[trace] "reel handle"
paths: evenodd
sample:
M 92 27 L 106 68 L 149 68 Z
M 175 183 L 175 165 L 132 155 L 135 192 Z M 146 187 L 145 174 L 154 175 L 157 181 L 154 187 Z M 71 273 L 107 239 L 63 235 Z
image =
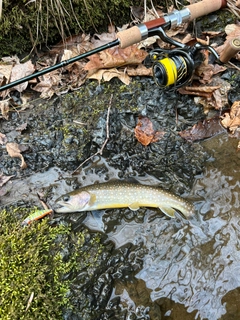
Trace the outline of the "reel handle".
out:
M 240 51 L 240 37 L 236 38 L 235 38 L 230 41 L 227 42 L 227 45 L 226 45 L 224 50 L 220 53 L 220 57 L 219 59 L 222 63 L 226 63 L 233 57 L 234 57 L 236 53 Z
M 141 41 L 148 38 L 151 29 L 155 29 L 162 26 L 162 28 L 170 26 L 175 26 L 187 21 L 191 21 L 199 17 L 203 16 L 227 6 L 227 0 L 204 0 L 197 3 L 187 6 L 183 9 L 179 11 L 175 11 L 162 17 L 140 24 L 126 30 L 118 32 L 116 36 L 120 40 L 119 48 L 125 48 Z

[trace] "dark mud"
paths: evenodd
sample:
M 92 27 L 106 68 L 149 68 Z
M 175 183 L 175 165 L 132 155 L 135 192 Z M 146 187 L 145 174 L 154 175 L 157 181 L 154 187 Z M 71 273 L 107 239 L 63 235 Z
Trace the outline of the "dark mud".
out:
M 239 205 L 239 153 L 236 153 L 237 140 L 231 139 L 225 134 L 202 143 L 188 143 L 179 136 L 179 131 L 186 129 L 205 117 L 201 105 L 195 105 L 192 98 L 159 90 L 151 79 L 136 78 L 128 87 L 116 81 L 99 85 L 95 82 L 89 82 L 79 90 L 48 102 L 31 103 L 34 107 L 23 112 L 11 112 L 9 121 L 1 121 L 1 132 L 7 134 L 8 140 L 29 146 L 23 155 L 29 167 L 25 170 L 19 170 L 19 159 L 9 157 L 4 147 L 0 148 L 1 156 L 0 170 L 6 175 L 16 175 L 5 187 L 8 193 L 1 198 L 1 206 L 12 204 L 26 206 L 39 205 L 37 192 L 41 192 L 48 204 L 52 204 L 59 195 L 87 184 L 117 179 L 129 180 L 133 178 L 142 183 L 158 185 L 179 195 L 187 196 L 196 206 L 196 217 L 188 223 L 176 219 L 170 220 L 158 211 L 143 208 L 136 212 L 129 210 L 107 210 L 81 214 L 55 215 L 53 223 L 70 223 L 74 231 L 81 232 L 84 224 L 90 229 L 89 237 L 97 231 L 101 232 L 101 240 L 104 245 L 104 253 L 100 256 L 96 269 L 93 265 L 90 271 L 69 276 L 72 280 L 71 295 L 74 311 L 65 310 L 64 319 L 190 319 L 233 319 L 230 314 L 240 314 L 234 300 L 238 299 L 239 275 L 238 266 L 240 258 L 238 251 L 239 231 L 238 223 Z M 163 139 L 146 147 L 141 145 L 134 136 L 134 131 L 139 115 L 148 116 L 154 125 L 154 129 L 166 132 Z M 82 162 L 100 149 L 106 138 L 106 118 L 111 94 L 112 98 L 109 126 L 109 139 L 101 155 L 96 156 L 86 163 L 75 175 L 71 174 Z M 238 92 L 238 80 L 229 96 L 233 102 Z M 27 129 L 20 134 L 14 129 L 27 121 Z

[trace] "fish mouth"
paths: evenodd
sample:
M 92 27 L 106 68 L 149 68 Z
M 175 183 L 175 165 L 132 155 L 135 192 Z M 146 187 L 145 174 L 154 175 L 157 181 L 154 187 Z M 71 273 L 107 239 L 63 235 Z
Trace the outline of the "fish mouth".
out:
M 59 201 L 54 205 L 53 210 L 57 213 L 68 213 L 73 212 L 75 211 L 71 208 L 69 208 L 68 204 L 67 204 L 63 201 Z

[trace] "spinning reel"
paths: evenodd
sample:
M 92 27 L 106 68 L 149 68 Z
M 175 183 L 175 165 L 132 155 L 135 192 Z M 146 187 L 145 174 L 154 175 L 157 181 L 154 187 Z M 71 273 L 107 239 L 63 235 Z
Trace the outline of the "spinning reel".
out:
M 205 46 L 197 43 L 192 47 L 183 44 L 172 39 L 167 36 L 162 28 L 158 28 L 158 32 L 157 33 L 163 41 L 168 42 L 166 43 L 174 44 L 176 48 L 172 49 L 165 49 L 161 48 L 150 51 L 150 58 L 153 63 L 153 76 L 156 83 L 161 89 L 173 90 L 181 87 L 187 85 L 190 81 L 194 72 L 195 68 L 200 65 L 203 60 L 203 56 L 200 50 L 204 49 L 210 51 L 218 61 L 220 64 L 218 53 L 210 46 Z

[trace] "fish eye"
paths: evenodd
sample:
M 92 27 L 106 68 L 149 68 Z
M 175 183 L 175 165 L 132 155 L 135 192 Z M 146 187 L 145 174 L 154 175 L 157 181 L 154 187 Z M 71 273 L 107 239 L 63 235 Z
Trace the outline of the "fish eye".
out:
M 63 197 L 63 201 L 68 202 L 70 198 L 70 196 L 68 195 L 64 195 Z

